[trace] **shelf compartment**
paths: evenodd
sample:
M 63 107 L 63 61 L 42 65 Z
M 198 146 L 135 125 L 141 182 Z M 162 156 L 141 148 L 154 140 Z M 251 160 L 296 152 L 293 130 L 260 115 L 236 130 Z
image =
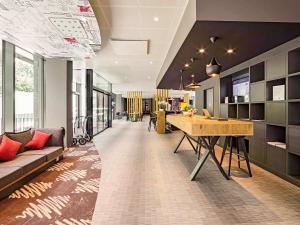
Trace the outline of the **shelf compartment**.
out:
M 277 142 L 286 143 L 286 128 L 281 126 L 271 125 L 267 124 L 266 135 L 266 141 L 269 142 Z
M 237 104 L 229 104 L 228 107 L 228 118 L 232 118 L 236 119 L 237 117 Z
M 292 76 L 288 78 L 288 99 L 300 99 L 300 93 L 299 89 L 300 85 L 300 75 L 296 75 L 298 76 Z
M 249 119 L 249 104 L 239 104 L 238 107 L 238 119 Z
M 266 87 L 265 86 L 265 82 L 260 82 L 258 83 L 254 83 L 250 84 L 250 96 L 251 102 L 264 102 L 265 100 L 265 91 Z
M 282 54 L 275 55 L 267 59 L 265 63 L 266 69 L 266 80 L 272 80 L 280 78 L 286 75 L 286 53 Z
M 265 104 L 263 103 L 252 103 L 250 107 L 250 119 L 253 120 L 265 120 Z
M 268 123 L 272 124 L 276 124 L 285 125 L 286 121 L 286 103 L 284 102 L 267 102 L 266 105 L 266 119 Z
M 299 143 L 300 137 L 300 127 L 288 127 L 288 151 L 299 156 L 300 156 L 300 147 Z
M 295 73 L 300 72 L 300 48 L 298 48 L 288 52 L 288 74 L 292 74 Z
M 291 154 L 293 153 L 288 153 L 288 175 L 289 175 L 296 178 L 296 179 L 300 179 L 300 157 L 299 155 Z
M 286 153 L 285 149 L 280 148 L 275 146 L 269 145 L 267 145 L 267 150 L 266 159 L 268 167 L 277 172 L 284 174 L 286 170 Z
M 262 62 L 260 63 L 259 63 L 250 67 L 250 83 L 252 83 L 264 80 L 265 78 L 265 64 L 266 63 Z
M 233 99 L 232 97 L 233 95 L 232 77 L 233 76 L 227 76 L 225 77 L 220 79 L 220 101 L 221 103 L 225 103 L 225 97 L 228 97 L 229 99 L 229 103 L 231 103 Z
M 267 90 L 267 94 L 266 99 L 267 97 L 267 101 L 273 101 L 273 88 L 274 86 L 283 85 L 285 86 L 285 90 L 286 88 L 286 80 L 287 79 L 284 78 L 280 79 L 269 81 L 266 83 Z M 286 99 L 286 95 L 284 92 L 284 99 Z
M 288 105 L 288 124 L 291 125 L 300 125 L 300 102 L 289 102 Z

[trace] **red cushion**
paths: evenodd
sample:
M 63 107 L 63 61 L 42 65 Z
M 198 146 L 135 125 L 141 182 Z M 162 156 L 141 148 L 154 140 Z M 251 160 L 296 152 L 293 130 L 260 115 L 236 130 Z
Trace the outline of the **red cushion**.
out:
M 10 139 L 6 136 L 4 135 L 2 139 L 2 141 L 0 145 L 0 161 L 9 161 L 14 159 L 17 154 L 17 153 L 20 148 L 22 144 L 22 143 L 15 141 L 14 141 Z
M 51 134 L 44 133 L 39 131 L 35 131 L 34 135 L 32 140 L 25 145 L 26 148 L 28 149 L 35 150 L 39 150 L 43 148 L 47 142 L 51 135 Z

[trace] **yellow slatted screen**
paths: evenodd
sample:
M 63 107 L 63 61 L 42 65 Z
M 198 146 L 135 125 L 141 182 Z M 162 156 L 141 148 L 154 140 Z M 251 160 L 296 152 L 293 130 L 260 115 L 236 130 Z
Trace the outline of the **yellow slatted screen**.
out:
M 159 102 L 164 101 L 168 101 L 169 95 L 169 90 L 165 89 L 157 89 L 153 99 L 154 99 L 154 107 L 152 107 L 156 110 L 154 111 L 159 111 Z
M 142 107 L 142 96 L 143 96 L 141 91 L 129 91 L 131 92 L 127 92 L 127 111 L 130 118 L 134 116 L 132 115 L 138 116 L 136 117 L 141 118 L 143 110 Z

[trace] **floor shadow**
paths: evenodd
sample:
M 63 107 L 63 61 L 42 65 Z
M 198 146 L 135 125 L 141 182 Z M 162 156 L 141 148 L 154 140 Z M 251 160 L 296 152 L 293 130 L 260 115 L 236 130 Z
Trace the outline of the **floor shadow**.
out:
M 224 224 L 230 224 L 247 223 L 260 224 L 266 222 L 279 222 L 283 220 L 276 214 L 270 208 L 232 178 L 228 182 L 223 176 L 209 156 L 209 157 L 198 174 L 194 182 L 202 195 L 204 195 L 210 205 L 215 211 L 216 216 L 225 221 Z M 189 179 L 189 174 L 193 171 L 194 167 L 198 161 L 196 156 L 193 150 L 180 150 L 176 155 L 180 160 L 180 161 L 187 171 L 187 179 Z M 247 173 L 237 167 L 231 167 L 231 173 L 232 177 L 247 178 L 251 179 Z M 260 211 L 264 215 L 257 215 Z M 225 171 L 227 172 L 228 167 L 224 167 Z

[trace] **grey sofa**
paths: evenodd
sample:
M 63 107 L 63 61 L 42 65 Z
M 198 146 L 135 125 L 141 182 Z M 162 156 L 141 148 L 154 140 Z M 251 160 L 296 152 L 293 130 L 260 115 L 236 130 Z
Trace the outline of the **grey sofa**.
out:
M 59 129 L 31 129 L 32 136 L 35 130 L 38 130 L 45 133 L 50 133 L 52 134 L 50 138 L 46 144 L 45 148 L 41 150 L 27 150 L 17 155 L 15 159 L 11 161 L 5 162 L 0 162 L 0 199 L 3 199 L 15 190 L 46 169 L 58 161 L 63 158 L 64 143 L 64 139 L 65 131 L 63 127 Z M 2 136 L 0 136 L 0 143 L 2 139 Z

